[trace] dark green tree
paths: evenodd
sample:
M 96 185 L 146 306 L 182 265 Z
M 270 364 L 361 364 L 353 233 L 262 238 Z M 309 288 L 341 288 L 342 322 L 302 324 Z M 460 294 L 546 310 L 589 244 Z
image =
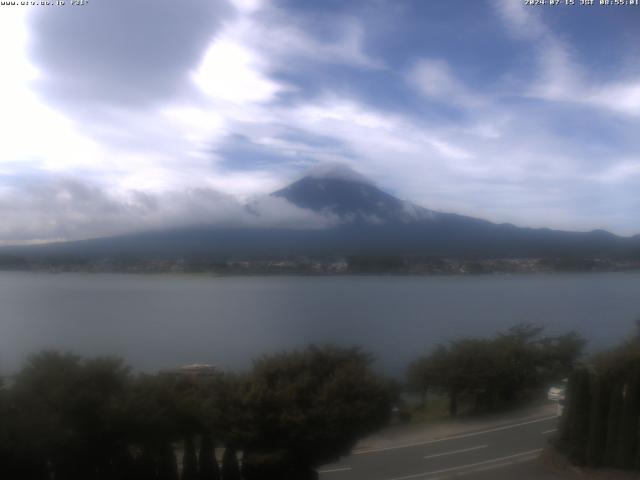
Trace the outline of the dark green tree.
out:
M 607 426 L 606 441 L 604 457 L 604 464 L 610 466 L 615 464 L 617 455 L 619 434 L 622 415 L 623 403 L 623 384 L 620 382 L 615 382 L 612 387 L 610 395 L 609 411 L 607 419 Z
M 181 480 L 198 480 L 198 461 L 194 444 L 193 439 L 191 435 L 186 435 L 184 442 L 184 450 Z
M 240 469 L 238 462 L 236 449 L 231 445 L 227 445 L 224 451 L 222 464 L 221 475 L 222 480 L 241 480 L 241 476 Z
M 437 345 L 435 349 L 428 355 L 415 360 L 410 366 L 408 371 L 407 382 L 409 387 L 412 391 L 420 393 L 422 400 L 422 404 L 426 403 L 426 398 L 430 390 L 440 390 L 445 391 L 450 397 L 456 397 L 452 403 L 455 411 L 457 403 L 456 390 L 450 383 L 447 369 L 450 365 L 449 356 L 449 349 L 442 345 Z
M 130 477 L 131 480 L 157 480 L 157 458 L 155 454 L 151 452 L 148 448 L 144 448 L 133 460 L 133 471 Z
M 635 376 L 630 378 L 625 385 L 621 420 L 619 430 L 618 443 L 618 447 L 616 459 L 616 465 L 622 468 L 629 469 L 634 468 L 638 445 L 638 435 L 640 411 L 640 371 Z
M 19 425 L 15 445 L 16 451 L 24 451 L 33 465 L 46 464 L 56 478 L 78 478 L 89 479 L 108 475 L 114 464 L 124 457 L 124 436 L 121 423 L 122 413 L 121 409 L 128 381 L 128 370 L 120 361 L 112 359 L 83 360 L 75 355 L 45 352 L 29 358 L 25 366 L 16 377 L 11 392 L 14 422 Z
M 494 344 L 494 349 L 498 356 L 497 364 L 499 365 L 499 383 L 498 388 L 500 396 L 504 401 L 511 402 L 515 399 L 517 393 L 525 388 L 539 385 L 541 368 L 546 360 L 543 353 L 540 342 L 544 327 L 532 324 L 520 324 L 510 328 L 507 332 L 499 334 Z
M 179 476 L 175 452 L 173 446 L 169 442 L 160 443 L 158 450 L 157 477 L 158 480 L 179 480 Z
M 329 347 L 320 348 L 312 346 L 303 351 L 268 356 L 257 361 L 245 384 L 242 407 L 245 413 L 241 420 L 245 434 L 242 439 L 242 449 L 252 454 L 247 459 L 260 457 L 273 460 L 275 454 L 290 463 L 289 468 L 297 472 L 306 472 L 349 453 L 359 438 L 379 428 L 388 422 L 392 405 L 392 394 L 387 383 L 374 374 L 370 368 L 371 358 L 357 349 Z M 279 464 L 273 461 L 274 468 Z
M 570 443 L 571 431 L 573 424 L 573 419 L 575 415 L 575 399 L 571 394 L 575 389 L 576 376 L 571 373 L 568 378 L 564 403 L 564 410 L 562 415 L 559 420 L 559 433 L 557 443 L 559 450 L 568 451 Z
M 539 343 L 541 351 L 544 381 L 556 381 L 568 377 L 575 367 L 577 362 L 583 355 L 585 347 L 587 343 L 586 339 L 574 331 L 554 337 L 550 336 L 545 336 L 540 339 Z
M 243 480 L 292 480 L 293 470 L 290 456 L 285 450 L 279 450 L 266 453 L 260 453 L 246 452 L 243 458 L 242 471 L 242 476 Z
M 593 383 L 592 400 L 589 424 L 588 442 L 587 446 L 586 461 L 587 465 L 591 467 L 597 468 L 603 465 L 606 442 L 608 414 L 609 413 L 611 392 L 611 385 L 606 376 L 598 375 Z
M 3 385 L 0 378 L 0 478 L 34 480 L 48 480 L 50 475 L 45 463 L 45 457 L 31 446 L 31 438 L 24 435 L 22 418 L 12 400 L 10 390 Z
M 481 408 L 492 410 L 497 399 L 508 404 L 513 403 L 518 395 L 529 389 L 540 388 L 547 381 L 564 379 L 581 355 L 585 341 L 574 332 L 556 337 L 543 336 L 544 328 L 530 324 L 522 324 L 515 326 L 493 339 L 482 339 L 470 338 L 453 341 L 446 346 L 440 345 L 429 355 L 413 362 L 408 371 L 408 383 L 412 390 L 425 394 L 429 389 L 445 391 L 449 398 L 449 410 L 451 415 L 457 414 L 461 402 L 468 401 L 475 412 Z
M 198 458 L 199 466 L 199 480 L 220 480 L 220 470 L 215 454 L 214 443 L 211 434 L 204 434 L 201 438 L 201 444 Z
M 591 380 L 589 372 L 584 369 L 578 369 L 571 374 L 574 378 L 572 384 L 573 389 L 568 393 L 569 397 L 569 406 L 572 411 L 570 418 L 569 433 L 569 455 L 573 462 L 583 466 L 586 462 L 586 454 L 588 441 L 591 400 Z

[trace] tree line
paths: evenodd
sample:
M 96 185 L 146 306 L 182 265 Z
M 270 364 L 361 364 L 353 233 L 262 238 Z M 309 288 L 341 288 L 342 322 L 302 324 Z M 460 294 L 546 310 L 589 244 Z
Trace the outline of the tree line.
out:
M 499 406 L 512 405 L 518 398 L 531 389 L 539 389 L 551 382 L 563 379 L 573 370 L 575 364 L 582 355 L 586 343 L 585 339 L 573 332 L 555 336 L 546 335 L 544 327 L 532 324 L 519 324 L 492 338 L 463 338 L 439 345 L 429 354 L 418 359 L 410 365 L 408 373 L 408 385 L 425 399 L 430 392 L 447 395 L 450 415 L 458 415 L 462 402 L 473 411 L 492 410 Z
M 239 374 L 218 371 L 206 375 L 166 372 L 153 375 L 133 373 L 121 360 L 114 358 L 87 359 L 69 353 L 45 352 L 31 356 L 17 374 L 0 384 L 0 478 L 35 480 L 305 480 L 318 478 L 316 468 L 348 454 L 359 439 L 387 424 L 397 400 L 398 386 L 372 371 L 372 357 L 358 349 L 311 346 L 304 350 L 267 355 L 255 361 L 249 373 Z M 574 333 L 549 337 L 539 325 L 522 324 L 491 338 L 463 338 L 439 346 L 409 366 L 408 385 L 425 396 L 434 392 L 448 396 L 450 414 L 456 415 L 464 405 L 476 411 L 512 404 L 525 392 L 569 375 L 582 352 L 586 341 Z
M 174 374 L 135 375 L 120 360 L 112 358 L 86 359 L 67 353 L 45 352 L 32 356 L 15 376 L 4 381 L 0 390 L 0 478 L 28 480 L 301 480 L 317 478 L 316 468 L 348 453 L 360 437 L 385 425 L 389 419 L 393 398 L 390 384 L 371 370 L 371 357 L 359 350 L 330 347 L 310 347 L 305 350 L 266 356 L 257 360 L 249 373 L 242 375 L 223 373 L 205 376 Z M 224 450 L 221 467 L 215 456 L 216 449 Z
M 568 455 L 571 461 L 579 465 L 587 465 L 591 467 L 611 467 L 640 470 L 640 320 L 636 335 L 619 347 L 595 356 L 589 363 L 575 370 L 569 378 L 567 390 L 567 406 L 562 418 L 557 447 Z

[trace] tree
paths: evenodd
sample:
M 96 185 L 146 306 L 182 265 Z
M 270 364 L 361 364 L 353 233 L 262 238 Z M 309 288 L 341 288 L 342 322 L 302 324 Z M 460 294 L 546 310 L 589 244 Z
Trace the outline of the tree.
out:
M 586 459 L 589 466 L 597 468 L 603 465 L 606 442 L 608 413 L 610 406 L 611 388 L 612 386 L 607 377 L 599 374 L 593 383 L 592 402 L 589 423 L 589 429 Z
M 16 431 L 15 451 L 23 453 L 32 465 L 49 465 L 50 473 L 59 478 L 73 479 L 78 478 L 89 479 L 108 475 L 113 465 L 125 456 L 121 423 L 121 409 L 129 377 L 128 369 L 118 360 L 108 358 L 91 360 L 85 360 L 73 355 L 54 352 L 44 352 L 29 358 L 26 365 L 15 378 L 11 393 L 11 400 Z
M 16 406 L 13 402 L 9 391 L 0 381 L 0 478 L 18 478 L 28 480 L 45 480 L 49 478 L 49 473 L 46 467 L 44 458 L 30 448 L 28 440 L 24 435 L 20 421 L 20 416 L 16 415 Z
M 215 456 L 214 443 L 210 434 L 204 434 L 201 438 L 200 452 L 198 457 L 199 467 L 199 480 L 220 480 L 220 470 Z
M 465 338 L 450 342 L 446 346 L 438 345 L 432 353 L 413 362 L 408 371 L 408 383 L 412 389 L 425 395 L 429 389 L 439 389 L 445 391 L 449 398 L 449 413 L 456 416 L 461 400 L 470 400 L 474 411 L 484 408 L 492 411 L 496 398 L 511 404 L 519 394 L 527 389 L 543 386 L 544 381 L 561 379 L 569 372 L 582 353 L 585 341 L 574 332 L 556 337 L 543 336 L 544 328 L 530 324 L 519 324 L 491 339 Z
M 157 474 L 158 480 L 179 480 L 179 477 L 175 453 L 172 445 L 168 442 L 164 442 L 159 445 L 158 453 Z
M 460 398 L 467 396 L 473 399 L 474 407 L 477 411 L 479 404 L 479 397 L 492 397 L 495 381 L 496 370 L 493 356 L 487 341 L 475 339 L 465 339 L 452 342 L 446 347 L 440 344 L 429 356 L 420 359 L 411 366 L 410 375 L 413 377 L 409 380 L 420 390 L 427 391 L 430 387 L 444 390 L 449 398 L 449 413 L 453 416 L 458 414 Z
M 181 480 L 198 480 L 198 468 L 197 470 L 198 461 L 194 444 L 191 435 L 186 435 L 184 442 L 184 450 L 182 472 Z
M 168 464 L 168 445 L 192 435 L 199 427 L 198 421 L 199 415 L 198 401 L 191 390 L 183 389 L 179 384 L 180 380 L 164 375 L 141 375 L 133 379 L 127 392 L 126 403 L 124 408 L 125 428 L 128 433 L 129 443 L 140 449 L 148 452 Z
M 569 453 L 570 457 L 574 463 L 581 465 L 586 464 L 586 453 L 588 441 L 590 404 L 591 400 L 591 392 L 590 375 L 588 370 L 580 369 L 573 372 L 572 390 L 569 393 L 569 407 L 571 411 L 569 419 Z
M 575 367 L 577 362 L 583 355 L 584 349 L 587 343 L 586 339 L 573 331 L 566 334 L 555 337 L 543 337 L 540 342 L 542 361 L 545 371 L 544 375 L 546 380 L 553 381 L 568 377 Z
M 636 455 L 638 444 L 638 436 L 640 409 L 640 371 L 635 376 L 630 378 L 625 386 L 621 420 L 619 430 L 619 437 L 616 464 L 618 467 L 629 469 L 635 466 Z
M 498 387 L 502 400 L 512 402 L 516 394 L 524 388 L 539 384 L 540 371 L 545 359 L 540 344 L 540 337 L 544 330 L 544 327 L 532 324 L 520 324 L 511 328 L 505 333 L 501 333 L 495 341 L 494 347 L 499 356 L 497 362 L 500 367 L 499 383 Z
M 286 469 L 306 475 L 308 471 L 324 463 L 336 460 L 342 455 L 348 454 L 359 438 L 385 425 L 390 416 L 392 396 L 388 384 L 370 371 L 371 358 L 357 349 L 348 349 L 333 347 L 320 348 L 312 346 L 305 350 L 268 356 L 257 361 L 245 384 L 242 406 L 244 410 L 242 448 L 248 453 L 247 461 L 260 457 L 271 460 L 277 457 L 287 464 Z M 278 462 L 274 461 L 272 467 L 277 468 Z
M 231 445 L 227 445 L 224 451 L 223 458 L 221 474 L 222 480 L 241 480 L 241 476 L 240 469 L 238 464 L 237 455 L 236 449 Z
M 450 388 L 457 393 L 466 397 L 472 402 L 473 410 L 478 411 L 483 403 L 492 410 L 494 393 L 500 384 L 502 371 L 499 361 L 498 353 L 495 349 L 494 342 L 481 339 L 465 339 L 450 343 L 449 360 L 450 364 L 445 370 L 449 377 Z
M 444 345 L 438 345 L 432 353 L 418 359 L 411 364 L 408 371 L 407 381 L 410 389 L 421 394 L 422 398 L 422 404 L 426 403 L 426 398 L 430 389 L 444 389 L 448 390 L 446 380 L 445 369 L 448 364 L 449 351 Z
M 292 460 L 287 452 L 283 450 L 273 451 L 266 453 L 260 453 L 246 452 L 243 458 L 242 473 L 243 480 L 294 480 L 293 473 Z M 303 476 L 298 480 L 306 480 Z
M 623 397 L 623 384 L 619 382 L 615 382 L 612 387 L 610 395 L 610 406 L 607 421 L 607 425 L 606 442 L 604 456 L 604 465 L 613 465 L 615 464 L 618 447 L 618 440 L 622 415 Z
M 129 478 L 132 480 L 157 480 L 157 459 L 155 454 L 150 451 L 148 447 L 144 447 L 140 453 L 133 459 L 133 471 Z

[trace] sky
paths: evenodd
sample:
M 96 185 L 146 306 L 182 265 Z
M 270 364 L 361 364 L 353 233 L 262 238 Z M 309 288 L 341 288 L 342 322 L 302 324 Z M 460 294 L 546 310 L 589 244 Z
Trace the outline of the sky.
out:
M 640 6 L 526 6 L 523 0 L 170 0 L 89 0 L 83 5 L 0 5 L 0 244 L 77 239 L 197 223 L 247 224 L 258 220 L 248 217 L 242 204 L 258 205 L 261 224 L 298 227 L 330 225 L 316 215 L 267 196 L 313 168 L 331 161 L 348 165 L 388 192 L 428 208 L 528 226 L 577 230 L 606 229 L 626 236 L 640 231 Z

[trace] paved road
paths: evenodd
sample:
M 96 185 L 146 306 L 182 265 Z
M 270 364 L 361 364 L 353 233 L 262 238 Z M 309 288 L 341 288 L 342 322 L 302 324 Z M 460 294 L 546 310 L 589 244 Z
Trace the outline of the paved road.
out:
M 439 439 L 356 452 L 338 463 L 323 467 L 320 471 L 320 480 L 432 480 L 463 476 L 472 479 L 508 479 L 529 480 L 556 479 L 554 475 L 545 471 L 535 461 L 541 451 L 547 444 L 549 437 L 556 430 L 557 416 L 546 416 L 534 418 L 514 419 L 513 423 L 499 425 L 475 432 L 461 434 Z

